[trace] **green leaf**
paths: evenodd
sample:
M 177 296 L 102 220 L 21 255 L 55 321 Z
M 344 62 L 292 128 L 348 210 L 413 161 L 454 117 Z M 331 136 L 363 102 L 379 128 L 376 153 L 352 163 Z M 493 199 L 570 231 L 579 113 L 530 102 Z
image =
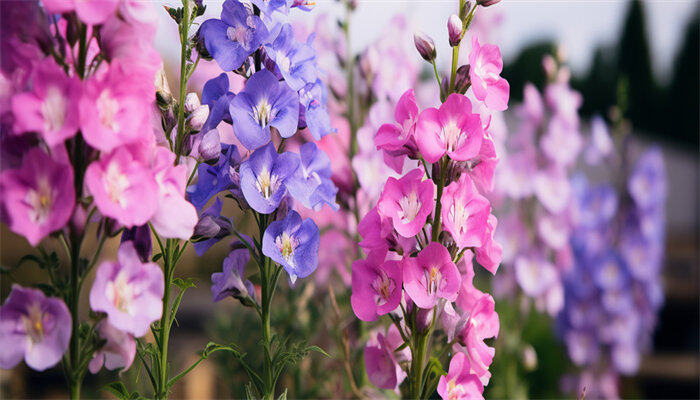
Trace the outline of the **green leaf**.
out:
M 158 253 L 156 254 L 152 257 L 152 261 L 155 262 L 159 260 L 161 257 L 162 259 L 163 254 L 162 253 Z
M 313 345 L 311 346 L 309 346 L 305 349 L 309 352 L 313 352 L 312 351 L 320 353 L 329 358 L 331 358 L 331 356 L 324 350 L 321 347 Z
M 447 374 L 444 370 L 439 360 L 435 357 L 431 357 L 428 362 L 424 371 L 422 379 L 422 384 L 423 390 L 420 398 L 428 398 L 434 393 L 437 388 L 440 377 Z
M 283 393 L 279 396 L 277 400 L 286 400 L 287 398 L 287 389 L 285 389 Z
M 135 392 L 131 394 L 122 382 L 116 381 L 118 382 L 113 382 L 106 385 L 102 389 L 108 391 L 118 398 L 122 400 L 138 399 L 140 396 Z

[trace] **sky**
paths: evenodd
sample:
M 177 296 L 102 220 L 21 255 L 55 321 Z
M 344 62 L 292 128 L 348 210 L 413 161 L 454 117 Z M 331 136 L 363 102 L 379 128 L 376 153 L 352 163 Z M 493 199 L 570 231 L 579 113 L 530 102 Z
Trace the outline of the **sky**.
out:
M 628 5 L 628 0 L 504 0 L 486 11 L 503 13 L 503 22 L 499 28 L 497 37 L 506 63 L 525 46 L 537 40 L 553 38 L 567 50 L 569 64 L 574 72 L 585 71 L 589 66 L 595 48 L 601 44 L 616 43 Z M 450 51 L 447 43 L 446 20 L 456 9 L 458 0 L 359 0 L 359 5 L 351 22 L 353 46 L 357 51 L 376 38 L 384 27 L 397 13 L 404 13 L 413 28 L 424 31 L 434 38 L 440 53 L 446 54 Z M 697 13 L 700 0 L 646 0 L 647 25 L 655 72 L 660 79 L 666 79 L 688 22 L 693 14 Z M 318 14 L 342 15 L 342 7 L 334 0 L 316 0 L 316 8 L 309 14 L 295 10 L 295 18 L 312 18 Z M 156 42 L 166 57 L 172 56 L 164 47 L 173 45 L 172 24 L 163 11 L 160 26 L 159 38 Z M 206 15 L 214 17 L 220 13 L 222 0 L 205 0 L 208 8 Z M 176 5 L 178 1 L 168 0 L 169 4 Z

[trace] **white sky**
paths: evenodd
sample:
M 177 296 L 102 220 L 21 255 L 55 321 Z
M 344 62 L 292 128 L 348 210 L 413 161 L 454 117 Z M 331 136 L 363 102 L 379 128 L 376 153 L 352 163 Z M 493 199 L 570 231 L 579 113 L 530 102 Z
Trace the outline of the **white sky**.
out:
M 504 0 L 493 8 L 503 13 L 504 21 L 500 27 L 498 43 L 502 50 L 506 62 L 517 54 L 522 47 L 539 39 L 553 38 L 567 49 L 569 63 L 575 72 L 588 68 L 594 50 L 598 45 L 616 43 L 628 4 L 627 0 Z M 360 0 L 352 23 L 353 47 L 358 50 L 377 37 L 395 13 L 405 13 L 411 25 L 429 34 L 437 42 L 439 54 L 448 54 L 446 23 L 448 16 L 456 10 L 458 0 Z M 668 73 L 688 22 L 698 8 L 699 0 L 646 0 L 648 36 L 651 41 L 652 57 L 657 76 L 663 78 Z M 316 15 L 325 12 L 338 16 L 342 9 L 336 0 L 316 0 L 317 5 L 310 14 L 298 11 L 293 12 L 297 18 L 312 18 Z M 171 46 L 176 38 L 171 29 L 173 24 L 163 12 L 156 46 Z M 208 7 L 207 15 L 219 16 L 222 0 L 204 1 Z M 177 4 L 175 0 L 169 0 L 165 3 Z

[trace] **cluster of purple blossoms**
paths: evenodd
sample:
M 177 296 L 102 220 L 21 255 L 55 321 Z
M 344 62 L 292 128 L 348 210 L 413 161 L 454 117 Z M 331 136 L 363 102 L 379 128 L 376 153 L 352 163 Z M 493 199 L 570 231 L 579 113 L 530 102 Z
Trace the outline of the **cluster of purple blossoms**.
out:
M 663 302 L 663 291 L 660 278 L 665 242 L 665 218 L 666 178 L 662 154 L 659 148 L 654 147 L 647 150 L 640 156 L 623 186 L 618 188 L 611 182 L 592 184 L 582 175 L 577 175 L 572 182 L 575 201 L 573 225 L 575 229 L 571 239 L 573 250 L 573 268 L 564 275 L 565 300 L 563 309 L 558 318 L 558 329 L 567 347 L 571 360 L 584 370 L 570 390 L 580 392 L 586 386 L 586 396 L 612 398 L 617 398 L 617 376 L 635 374 L 639 366 L 641 354 L 651 346 L 651 337 L 656 323 L 657 313 Z M 591 384 L 590 377 L 610 382 L 610 385 Z M 623 166 L 620 170 L 629 170 Z

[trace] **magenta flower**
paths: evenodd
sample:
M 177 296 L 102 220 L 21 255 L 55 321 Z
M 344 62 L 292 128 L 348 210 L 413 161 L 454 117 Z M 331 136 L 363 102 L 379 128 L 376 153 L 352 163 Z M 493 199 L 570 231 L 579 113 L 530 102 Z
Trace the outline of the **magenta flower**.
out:
M 83 95 L 79 103 L 80 124 L 85 141 L 93 147 L 108 152 L 121 145 L 135 141 L 144 134 L 143 128 L 149 126 L 152 95 L 146 97 L 145 93 L 152 93 L 153 87 L 141 86 L 141 79 L 137 79 L 117 63 L 112 63 L 108 71 L 103 77 L 93 76 L 85 82 Z
M 448 375 L 440 377 L 437 389 L 439 395 L 445 400 L 454 400 L 483 399 L 483 386 L 478 377 L 471 373 L 470 363 L 464 352 L 458 352 L 452 358 L 450 362 Z
M 392 220 L 394 228 L 400 235 L 408 238 L 416 235 L 420 232 L 433 208 L 434 202 L 434 186 L 432 181 L 422 179 L 424 174 L 421 169 L 414 169 L 398 180 L 391 176 L 387 181 L 377 206 L 378 211 L 381 216 Z
M 387 123 L 380 126 L 374 138 L 376 148 L 383 151 L 385 161 L 389 160 L 391 162 L 390 166 L 398 173 L 402 172 L 405 156 L 409 153 L 410 149 L 416 149 L 417 145 L 414 137 L 415 127 L 419 112 L 413 89 L 409 89 L 402 95 L 397 104 L 395 112 L 395 116 L 396 124 Z
M 482 246 L 488 240 L 488 219 L 490 212 L 490 204 L 486 198 L 479 194 L 471 179 L 467 174 L 462 174 L 459 180 L 450 184 L 446 187 L 441 200 L 442 204 L 441 214 L 444 227 L 452 236 L 456 244 L 461 248 Z
M 150 169 L 126 147 L 120 147 L 113 152 L 102 157 L 88 166 L 85 175 L 85 182 L 88 189 L 93 196 L 99 211 L 104 215 L 115 219 L 127 227 L 146 224 L 158 208 L 158 197 L 159 189 Z
M 498 222 L 496 217 L 492 214 L 488 216 L 487 223 L 487 231 L 486 240 L 481 247 L 475 248 L 475 255 L 476 261 L 490 272 L 495 275 L 496 272 L 502 260 L 503 250 L 502 246 L 494 240 L 494 236 Z
M 66 162 L 56 160 L 39 148 L 33 148 L 24 155 L 20 168 L 4 170 L 0 176 L 0 198 L 6 213 L 6 222 L 11 230 L 25 237 L 32 246 L 36 246 L 46 235 L 63 227 L 69 220 L 73 212 L 75 201 L 75 196 L 72 167 Z
M 15 120 L 15 131 L 19 133 L 32 131 L 40 133 L 46 143 L 51 147 L 61 144 L 65 140 L 75 135 L 79 127 L 77 107 L 77 102 L 80 95 L 80 81 L 74 77 L 68 77 L 52 59 L 48 58 L 35 66 L 32 91 L 18 94 L 12 98 L 12 109 Z
M 91 373 L 97 374 L 103 366 L 107 369 L 112 370 L 122 369 L 127 370 L 133 362 L 136 352 L 136 342 L 131 334 L 116 328 L 110 324 L 107 320 L 103 320 L 97 325 L 96 329 L 100 338 L 107 341 L 102 348 L 96 351 L 88 367 Z
M 386 251 L 379 250 L 369 253 L 366 260 L 357 260 L 352 265 L 352 291 L 351 302 L 354 313 L 363 321 L 374 321 L 380 316 L 388 313 L 396 309 L 401 301 L 402 287 L 402 267 L 401 262 L 394 260 L 385 260 Z
M 108 261 L 102 263 L 98 268 L 93 285 L 90 292 L 90 306 L 95 311 L 105 312 L 109 323 L 117 329 L 125 331 L 137 337 L 145 335 L 149 330 L 150 324 L 162 316 L 162 299 L 164 288 L 164 279 L 163 272 L 157 264 L 151 262 L 142 263 L 132 243 L 128 241 L 122 243 L 118 251 L 118 262 Z
M 420 152 L 428 163 L 433 163 L 439 160 L 445 153 L 452 159 L 458 161 L 465 161 L 476 157 L 479 152 L 484 134 L 481 120 L 478 114 L 473 114 L 471 101 L 464 95 L 453 93 L 447 99 L 439 108 L 428 108 L 421 112 L 418 118 L 415 129 L 415 135 Z
M 500 50 L 497 45 L 480 45 L 477 36 L 472 37 L 472 47 L 469 57 L 470 68 L 469 73 L 470 80 L 474 95 L 479 100 L 483 101 L 489 109 L 500 111 L 506 110 L 509 97 L 509 82 L 500 76 L 503 66 Z
M 39 290 L 13 285 L 10 294 L 0 309 L 0 368 L 5 369 L 11 369 L 23 359 L 30 368 L 38 371 L 42 371 L 53 366 L 59 362 L 68 347 L 71 335 L 71 315 L 66 305 L 58 298 L 47 297 Z
M 81 21 L 87 24 L 96 25 L 102 23 L 111 15 L 115 12 L 119 4 L 119 0 L 43 0 L 42 2 L 49 13 L 56 13 L 58 14 L 73 11 L 75 11 Z
M 386 336 L 379 332 L 368 340 L 367 344 L 364 350 L 364 356 L 366 369 L 369 380 L 376 386 L 383 389 L 396 389 L 401 382 L 406 378 L 406 374 L 399 364 L 400 362 L 411 361 L 410 350 L 406 348 L 399 352 L 395 351 L 402 345 L 403 341 L 398 330 L 394 324 L 387 329 Z
M 457 297 L 461 280 L 460 274 L 447 249 L 441 244 L 437 242 L 432 242 L 415 257 L 407 257 L 403 259 L 404 287 L 406 292 L 418 307 L 426 309 L 434 307 L 437 303 L 438 299 L 443 298 L 449 301 L 454 301 Z
M 359 223 L 357 228 L 359 233 L 363 239 L 359 244 L 365 251 L 370 252 L 376 250 L 396 250 L 400 249 L 404 252 L 409 253 L 415 248 L 416 242 L 414 237 L 406 238 L 395 233 L 391 219 L 380 216 L 376 206 L 367 213 Z
M 157 196 L 157 208 L 151 220 L 154 229 L 160 236 L 168 238 L 179 238 L 185 240 L 190 238 L 198 221 L 197 211 L 193 205 L 185 199 L 185 194 L 188 175 L 187 167 L 183 165 L 174 165 L 175 155 L 165 147 L 156 147 L 152 169 L 158 189 Z

